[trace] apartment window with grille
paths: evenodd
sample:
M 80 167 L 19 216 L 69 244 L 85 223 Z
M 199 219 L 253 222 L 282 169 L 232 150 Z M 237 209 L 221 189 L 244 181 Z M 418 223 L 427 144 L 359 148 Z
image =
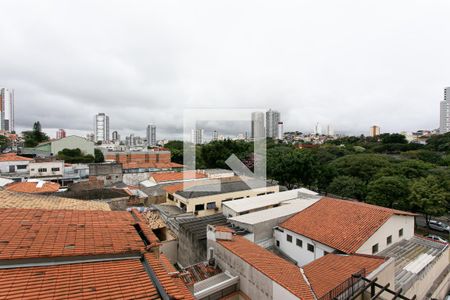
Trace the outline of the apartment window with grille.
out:
M 195 211 L 200 211 L 205 209 L 205 208 L 204 204 L 198 204 L 196 205 L 195 206 Z
M 38 168 L 38 172 L 47 172 L 47 168 Z
M 390 245 L 392 242 L 392 235 L 391 235 L 387 237 L 387 245 Z
M 314 252 L 315 250 L 315 249 L 314 245 L 308 243 L 307 246 L 307 250 L 311 252 Z
M 403 229 L 402 227 L 399 231 L 399 237 L 402 237 L 403 235 Z
M 296 244 L 298 247 L 302 247 L 303 245 L 303 244 L 302 240 L 298 239 L 296 239 Z
M 27 167 L 27 165 L 17 165 L 16 168 L 19 170 L 28 168 Z
M 291 242 L 292 244 L 292 236 L 288 234 L 287 233 L 287 237 L 286 237 L 288 242 Z
M 53 172 L 60 171 L 60 168 L 58 167 L 53 168 L 51 169 Z
M 378 243 L 372 246 L 372 254 L 374 254 L 378 252 L 379 248 L 378 247 Z

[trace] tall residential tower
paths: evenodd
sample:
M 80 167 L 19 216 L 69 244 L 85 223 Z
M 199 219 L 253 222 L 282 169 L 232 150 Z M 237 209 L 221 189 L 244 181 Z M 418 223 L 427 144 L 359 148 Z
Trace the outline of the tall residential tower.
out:
M 147 145 L 150 146 L 156 146 L 156 126 L 152 124 L 150 124 L 149 126 L 148 124 L 146 131 Z
M 446 87 L 444 90 L 444 99 L 440 104 L 440 127 L 439 131 L 441 134 L 445 133 L 450 132 L 450 87 Z
M 278 138 L 278 124 L 280 121 L 280 112 L 269 109 L 266 113 L 266 136 L 274 139 Z
M 9 132 L 13 132 L 15 130 L 14 127 L 14 90 L 6 88 L 0 88 L 0 130 Z
M 100 113 L 96 115 L 95 114 L 94 123 L 94 136 L 95 142 L 101 141 L 102 142 L 109 142 L 109 117 L 104 113 Z
M 251 115 L 251 138 L 255 139 L 256 138 L 264 138 L 265 136 L 264 112 L 253 112 Z

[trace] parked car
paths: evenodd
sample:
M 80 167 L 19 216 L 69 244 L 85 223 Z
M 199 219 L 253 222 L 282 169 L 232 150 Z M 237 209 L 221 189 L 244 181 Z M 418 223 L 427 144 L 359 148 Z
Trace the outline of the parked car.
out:
M 434 220 L 430 220 L 429 225 L 430 228 L 438 231 L 445 232 L 450 232 L 450 226 L 439 221 Z
M 436 235 L 428 234 L 426 237 L 433 240 L 445 243 L 449 242 L 448 241 L 441 237 Z

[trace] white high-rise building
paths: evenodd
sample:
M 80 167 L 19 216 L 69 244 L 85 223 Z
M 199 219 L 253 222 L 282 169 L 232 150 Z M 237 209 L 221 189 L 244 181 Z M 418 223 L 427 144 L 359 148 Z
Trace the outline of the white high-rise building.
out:
M 278 140 L 282 140 L 284 139 L 284 135 L 283 122 L 278 122 L 277 134 L 277 138 Z
M 94 122 L 94 129 L 95 141 L 98 142 L 98 141 L 105 142 L 109 142 L 109 118 L 106 114 L 102 113 L 98 113 L 100 114 L 95 115 Z
M 445 133 L 450 132 L 450 87 L 448 87 L 444 89 L 444 99 L 440 104 L 440 127 L 439 131 L 441 134 Z
M 212 141 L 217 141 L 218 139 L 218 133 L 215 129 L 212 134 Z
M 278 124 L 280 121 L 280 112 L 269 109 L 266 113 L 266 136 L 272 138 L 277 138 L 278 136 Z
M 0 130 L 9 132 L 13 132 L 15 130 L 14 127 L 14 90 L 6 88 L 0 88 L 0 106 L 1 104 L 0 111 L 1 111 L 0 118 Z
M 157 143 L 156 138 L 156 126 L 152 124 L 150 124 L 149 126 L 148 124 L 146 131 L 147 145 L 150 146 L 156 146 Z
M 119 131 L 113 131 L 112 134 L 112 141 L 117 142 L 115 141 L 120 141 L 120 136 L 118 132 Z
M 203 136 L 204 130 L 202 129 L 192 129 L 191 134 L 191 142 L 194 144 L 203 144 Z
M 251 138 L 264 138 L 265 136 L 264 114 L 263 112 L 262 112 L 253 112 L 251 115 Z

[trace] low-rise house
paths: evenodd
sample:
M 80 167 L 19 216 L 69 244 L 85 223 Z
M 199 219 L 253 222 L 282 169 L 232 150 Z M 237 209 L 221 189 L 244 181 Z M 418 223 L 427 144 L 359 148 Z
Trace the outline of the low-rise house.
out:
M 194 300 L 193 296 L 184 283 L 177 271 L 160 251 L 157 238 L 145 225 L 140 214 L 134 211 L 128 212 L 26 209 L 10 209 L 0 209 L 0 298 L 5 299 L 161 299 Z
M 58 192 L 60 185 L 57 183 L 47 181 L 33 180 L 29 180 L 25 182 L 16 182 L 6 185 L 5 189 L 12 192 L 26 193 L 37 194 L 49 194 Z
M 281 251 L 300 265 L 304 265 L 329 253 L 343 253 L 350 254 L 354 253 L 375 255 L 392 245 L 404 239 L 411 239 L 414 235 L 414 214 L 407 212 L 371 205 L 359 202 L 327 198 L 323 198 L 314 204 L 291 217 L 279 225 L 274 232 L 275 244 Z
M 98 163 L 94 164 L 89 164 L 89 177 L 90 179 L 103 182 L 105 187 L 110 186 L 116 183 L 121 182 L 123 178 L 122 165 L 119 163 Z
M 8 153 L 0 155 L 0 174 L 10 177 L 18 176 L 20 179 L 20 176 L 27 176 L 29 173 L 29 164 L 34 160 L 27 157 L 17 155 L 16 153 Z
M 49 157 L 58 155 L 58 153 L 64 149 L 80 149 L 84 155 L 90 155 L 94 156 L 94 142 L 88 140 L 84 138 L 75 135 L 71 135 L 60 139 L 51 140 L 46 142 L 41 143 L 33 148 L 23 148 L 21 153 L 27 154 L 31 154 L 35 155 L 39 157 Z
M 168 203 L 176 205 L 186 212 L 191 212 L 197 215 L 202 216 L 214 214 L 221 211 L 222 207 L 222 202 L 247 198 L 259 195 L 266 195 L 264 194 L 279 192 L 279 186 L 275 184 L 263 181 L 251 180 L 252 188 L 244 181 L 240 180 L 230 181 L 223 181 L 216 183 L 192 186 L 168 195 Z
M 64 175 L 64 161 L 60 160 L 56 160 L 51 158 L 47 159 L 37 159 L 34 161 L 29 163 L 29 169 L 30 167 L 29 176 L 31 178 L 41 178 L 50 180 L 54 180 L 61 179 Z

